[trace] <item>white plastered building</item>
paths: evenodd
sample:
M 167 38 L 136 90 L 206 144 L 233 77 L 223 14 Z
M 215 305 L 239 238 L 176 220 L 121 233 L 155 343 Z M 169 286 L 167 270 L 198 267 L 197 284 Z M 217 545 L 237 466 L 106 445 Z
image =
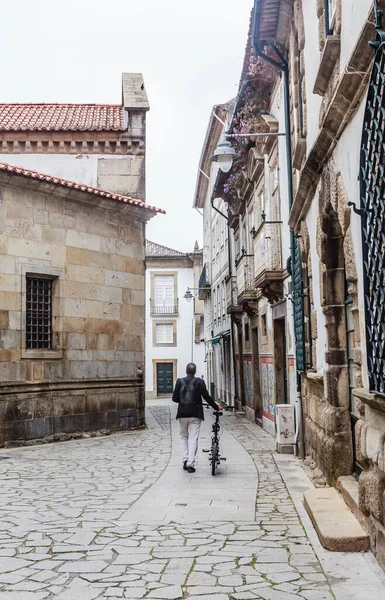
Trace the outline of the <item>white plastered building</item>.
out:
M 146 245 L 146 364 L 145 383 L 146 399 L 152 399 L 171 395 L 177 378 L 185 375 L 186 364 L 193 361 L 197 366 L 197 376 L 205 375 L 205 352 L 203 340 L 203 304 L 198 297 L 198 284 L 202 266 L 202 253 L 196 244 L 193 252 L 185 253 L 148 241 Z M 188 299 L 184 297 L 189 290 L 192 297 Z

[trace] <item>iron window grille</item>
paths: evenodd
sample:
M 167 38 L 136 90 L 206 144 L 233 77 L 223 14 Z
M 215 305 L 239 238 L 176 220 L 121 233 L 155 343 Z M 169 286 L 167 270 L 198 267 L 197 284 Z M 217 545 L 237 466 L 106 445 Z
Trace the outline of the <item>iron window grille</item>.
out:
M 384 198 L 385 180 L 384 164 L 385 158 L 385 57 L 384 33 L 382 29 L 381 18 L 377 15 L 377 26 L 379 43 L 372 43 L 373 47 L 377 48 L 367 97 L 362 134 L 360 164 L 360 196 L 361 206 L 358 210 L 352 202 L 354 209 L 361 216 L 364 271 L 365 314 L 369 391 L 385 396 L 385 219 L 385 202 Z
M 52 349 L 52 279 L 39 277 L 27 277 L 26 284 L 26 349 Z

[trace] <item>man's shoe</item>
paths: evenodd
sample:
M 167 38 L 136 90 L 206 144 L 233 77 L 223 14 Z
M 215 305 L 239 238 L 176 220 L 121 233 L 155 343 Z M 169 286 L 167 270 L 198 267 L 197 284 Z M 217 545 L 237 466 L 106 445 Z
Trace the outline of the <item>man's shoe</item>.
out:
M 187 471 L 188 469 L 187 465 L 187 461 L 184 461 L 183 464 L 183 469 Z
M 187 469 L 188 473 L 195 473 L 196 469 L 192 466 L 189 466 Z

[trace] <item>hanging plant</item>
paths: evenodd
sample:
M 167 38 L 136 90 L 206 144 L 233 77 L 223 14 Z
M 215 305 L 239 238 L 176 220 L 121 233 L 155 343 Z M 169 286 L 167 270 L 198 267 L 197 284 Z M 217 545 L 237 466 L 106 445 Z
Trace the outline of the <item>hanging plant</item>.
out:
M 248 73 L 249 77 L 248 84 L 244 93 L 241 106 L 238 110 L 233 119 L 232 133 L 236 134 L 259 133 L 269 132 L 269 128 L 261 115 L 267 112 L 270 106 L 271 90 L 278 72 L 276 67 L 252 53 L 250 59 Z M 266 141 L 266 137 L 240 137 L 233 140 L 233 145 L 238 157 L 234 162 L 231 173 L 223 187 L 224 194 L 229 194 L 233 197 L 237 197 L 243 181 L 241 171 L 246 169 L 249 150 L 254 147 L 262 151 Z M 270 49 L 265 47 L 264 52 L 269 54 Z

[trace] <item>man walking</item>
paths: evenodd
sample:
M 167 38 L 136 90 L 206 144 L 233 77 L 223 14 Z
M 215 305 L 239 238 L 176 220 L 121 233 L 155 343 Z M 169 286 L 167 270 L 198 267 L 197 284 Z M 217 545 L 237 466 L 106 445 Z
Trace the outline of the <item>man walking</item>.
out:
M 196 371 L 196 365 L 193 363 L 189 363 L 186 368 L 186 377 L 178 379 L 175 386 L 172 398 L 174 402 L 178 403 L 177 418 L 179 420 L 182 451 L 183 469 L 191 473 L 195 473 L 195 462 L 198 446 L 198 442 L 201 424 L 204 418 L 202 398 L 217 411 L 221 409 L 213 400 L 209 394 L 203 379 L 195 377 Z

